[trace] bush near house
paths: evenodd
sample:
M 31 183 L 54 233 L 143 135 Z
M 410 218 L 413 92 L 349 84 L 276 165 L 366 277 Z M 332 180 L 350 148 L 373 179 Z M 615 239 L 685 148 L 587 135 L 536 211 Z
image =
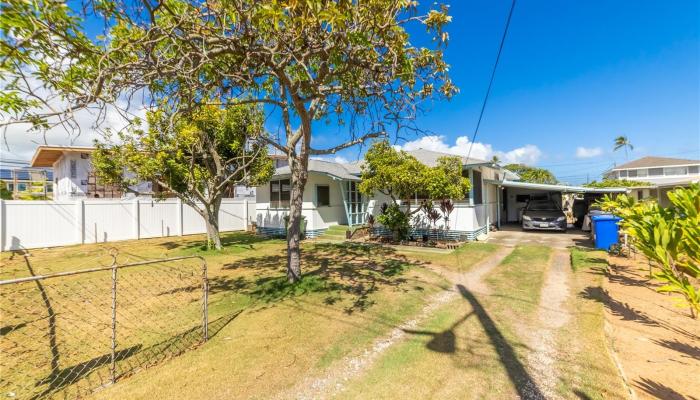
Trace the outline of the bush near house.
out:
M 700 287 L 695 277 L 700 276 L 700 185 L 694 184 L 687 188 L 679 188 L 667 193 L 672 205 L 668 207 L 661 207 L 654 201 L 637 201 L 625 195 L 621 195 L 614 199 L 608 195 L 600 202 L 602 209 L 610 211 L 623 218 L 620 224 L 621 228 L 632 238 L 635 246 L 652 262 L 660 269 L 652 275 L 666 284 L 658 291 L 680 294 L 689 308 L 692 317 L 697 318 L 700 311 Z
M 614 187 L 618 188 L 623 187 L 641 187 L 652 186 L 652 184 L 648 182 L 628 180 L 624 179 L 605 179 L 599 182 L 595 181 L 582 185 L 586 187 L 601 188 L 610 188 Z

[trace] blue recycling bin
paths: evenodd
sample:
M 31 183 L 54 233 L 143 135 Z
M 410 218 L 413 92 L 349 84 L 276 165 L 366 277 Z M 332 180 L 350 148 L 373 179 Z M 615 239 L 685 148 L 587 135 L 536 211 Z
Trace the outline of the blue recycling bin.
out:
M 618 235 L 619 228 L 618 224 L 621 218 L 611 215 L 597 215 L 592 217 L 592 227 L 594 234 L 595 248 L 600 249 L 609 250 L 611 246 L 619 243 L 619 233 Z

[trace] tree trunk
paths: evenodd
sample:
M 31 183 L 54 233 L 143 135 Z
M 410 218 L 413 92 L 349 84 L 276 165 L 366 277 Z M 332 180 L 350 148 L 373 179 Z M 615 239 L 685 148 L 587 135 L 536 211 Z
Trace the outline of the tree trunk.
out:
M 300 242 L 302 233 L 300 225 L 301 221 L 303 200 L 303 194 L 308 175 L 306 165 L 308 161 L 308 155 L 302 154 L 299 158 L 289 157 L 292 176 L 291 181 L 290 208 L 289 221 L 287 233 L 287 276 L 290 283 L 298 282 L 301 278 L 301 259 Z
M 207 233 L 207 248 L 209 249 L 214 248 L 221 251 L 222 247 L 220 236 L 218 220 L 218 216 L 220 207 L 221 199 L 216 199 L 208 206 L 205 204 L 203 208 L 204 213 L 204 217 Z

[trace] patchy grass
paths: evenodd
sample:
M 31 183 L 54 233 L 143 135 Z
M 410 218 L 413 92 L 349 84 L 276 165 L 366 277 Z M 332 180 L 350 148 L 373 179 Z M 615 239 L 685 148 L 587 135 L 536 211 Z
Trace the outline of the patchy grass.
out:
M 419 247 L 415 250 L 403 247 L 397 252 L 411 258 L 425 263 L 440 266 L 458 272 L 465 272 L 472 268 L 476 263 L 484 259 L 497 250 L 499 246 L 487 243 L 466 243 L 453 251 L 421 251 Z
M 195 350 L 188 351 L 166 362 L 139 372 L 93 395 L 97 398 L 151 398 L 156 389 L 160 398 L 202 397 L 215 398 L 264 398 L 288 387 L 307 374 L 319 370 L 350 353 L 362 348 L 421 310 L 430 295 L 449 287 L 441 276 L 423 267 L 421 252 L 408 256 L 382 246 L 309 242 L 303 244 L 303 280 L 297 285 L 288 284 L 285 277 L 285 243 L 279 240 L 266 240 L 242 233 L 224 234 L 225 250 L 219 253 L 202 248 L 203 235 L 33 250 L 29 259 L 35 275 L 111 264 L 113 247 L 117 249 L 119 263 L 156 258 L 190 255 L 201 255 L 208 264 L 210 285 L 209 312 L 211 340 Z M 136 324 L 155 319 L 176 330 L 185 329 L 177 319 L 166 320 L 159 308 L 151 308 L 147 296 L 140 295 Z M 3 252 L 3 278 L 31 275 L 23 257 Z M 109 354 L 108 325 L 102 324 L 89 335 L 81 335 L 75 346 L 89 342 L 103 354 Z M 133 363 L 145 357 L 140 351 L 144 346 L 146 338 L 133 334 L 128 342 L 135 345 L 122 355 L 123 361 Z M 72 303 L 76 312 L 81 311 L 81 299 L 95 294 L 77 290 L 62 291 L 62 307 Z M 79 356 L 74 360 L 64 356 L 59 362 L 62 368 L 80 367 Z M 180 334 L 174 334 L 173 339 L 162 343 L 186 350 Z M 176 313 L 179 302 L 156 302 Z M 197 296 L 197 288 L 169 291 Z M 90 310 L 106 316 L 109 310 L 107 301 L 105 310 Z M 59 326 L 60 336 L 73 340 L 60 330 L 71 328 Z M 105 378 L 101 375 L 91 377 L 94 383 Z M 100 365 L 108 365 L 108 359 L 99 358 Z M 108 285 L 98 292 L 109 293 Z M 128 298 L 130 292 L 122 291 L 123 298 Z
M 563 396 L 591 399 L 625 398 L 629 396 L 607 349 L 607 340 L 604 330 L 604 312 L 602 283 L 607 269 L 606 252 L 580 248 L 573 248 L 571 252 L 572 268 L 575 272 L 570 281 L 570 290 L 572 295 L 567 306 L 571 309 L 572 320 L 559 331 L 558 340 L 561 358 L 556 365 L 562 375 L 557 387 L 558 392 Z
M 460 289 L 461 298 L 440 308 L 429 321 L 416 330 L 408 331 L 410 339 L 398 344 L 387 351 L 366 374 L 351 382 L 340 398 L 464 398 L 513 398 L 521 394 L 528 376 L 524 366 L 524 345 L 518 338 L 512 325 L 513 318 L 521 319 L 535 313 L 540 291 L 551 250 L 546 247 L 524 246 L 517 248 L 485 278 L 491 289 L 491 295 L 472 293 L 465 289 Z

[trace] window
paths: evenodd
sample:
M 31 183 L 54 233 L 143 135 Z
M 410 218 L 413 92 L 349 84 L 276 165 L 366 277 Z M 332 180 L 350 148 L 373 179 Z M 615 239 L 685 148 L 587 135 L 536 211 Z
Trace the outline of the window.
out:
M 687 168 L 685 167 L 666 167 L 664 170 L 664 174 L 667 175 L 673 175 L 671 176 L 680 175 L 686 175 L 687 173 Z
M 483 204 L 482 195 L 482 175 L 480 171 L 474 170 L 472 174 L 473 201 L 473 204 Z
M 650 168 L 649 171 L 649 176 L 659 176 L 663 175 L 663 168 Z
M 316 188 L 316 206 L 330 206 L 330 191 L 329 186 L 325 185 L 317 185 Z
M 637 171 L 637 177 L 646 177 L 648 174 L 648 170 L 646 169 L 640 169 L 638 170 Z
M 643 199 L 643 190 L 638 190 L 637 193 L 637 200 L 640 201 Z
M 353 181 L 347 181 L 345 188 L 345 199 L 348 215 L 348 225 L 355 225 L 365 223 L 366 213 L 366 209 L 362 194 L 359 191 L 359 184 Z
M 72 179 L 76 179 L 77 177 L 77 161 L 75 160 L 70 160 L 70 178 Z
M 290 179 L 284 180 L 278 180 L 270 182 L 270 204 L 272 208 L 285 208 L 289 207 L 291 195 L 290 190 Z
M 691 174 L 698 174 L 699 172 L 700 167 L 698 166 L 689 166 L 688 169 L 688 173 Z
M 624 170 L 623 171 L 619 171 L 619 178 L 626 178 L 628 173 L 628 171 Z
M 628 173 L 628 177 L 637 177 L 637 170 L 629 170 Z

